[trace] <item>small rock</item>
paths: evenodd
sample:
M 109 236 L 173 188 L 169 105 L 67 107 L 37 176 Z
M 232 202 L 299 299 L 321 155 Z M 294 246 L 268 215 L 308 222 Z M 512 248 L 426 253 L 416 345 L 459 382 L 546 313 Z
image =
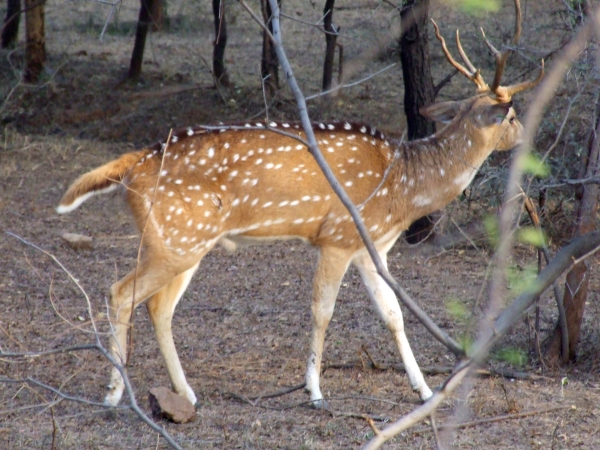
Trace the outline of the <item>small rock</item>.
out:
M 93 243 L 91 237 L 78 234 L 70 233 L 64 233 L 61 237 L 65 240 L 68 245 L 75 250 L 82 250 L 80 249 L 91 250 L 93 247 Z
M 149 390 L 149 401 L 151 409 L 154 415 L 163 416 L 169 420 L 176 423 L 186 423 L 195 419 L 196 413 L 194 406 L 188 399 L 175 393 L 166 387 L 156 387 Z

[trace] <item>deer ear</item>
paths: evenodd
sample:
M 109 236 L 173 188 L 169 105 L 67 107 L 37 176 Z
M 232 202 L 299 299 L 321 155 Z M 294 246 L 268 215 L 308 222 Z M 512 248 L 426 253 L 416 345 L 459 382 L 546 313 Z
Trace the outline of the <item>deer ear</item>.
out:
M 425 117 L 432 120 L 437 122 L 441 122 L 446 124 L 450 122 L 458 113 L 462 105 L 462 102 L 452 101 L 445 102 L 436 103 L 422 107 L 419 110 L 420 114 Z
M 513 104 L 513 102 L 501 103 L 494 105 L 485 107 L 485 113 L 476 115 L 476 119 L 479 125 L 483 127 L 494 125 L 499 125 L 505 119 L 509 112 Z

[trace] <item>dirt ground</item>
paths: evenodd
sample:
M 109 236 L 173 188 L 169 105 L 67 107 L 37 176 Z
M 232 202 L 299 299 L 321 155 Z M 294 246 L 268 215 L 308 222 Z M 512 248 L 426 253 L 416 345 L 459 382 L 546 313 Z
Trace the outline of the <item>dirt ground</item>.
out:
M 234 86 L 221 92 L 215 91 L 206 62 L 211 60 L 212 20 L 209 2 L 169 2 L 170 28 L 150 36 L 140 84 L 116 86 L 125 73 L 131 51 L 138 3 L 125 0 L 102 41 L 98 40 L 110 7 L 102 3 L 47 3 L 48 72 L 39 87 L 18 85 L 24 47 L 0 51 L 0 117 L 3 129 L 0 145 L 0 351 L 29 352 L 81 345 L 95 341 L 89 315 L 98 322 L 106 344 L 106 300 L 109 286 L 134 267 L 139 242 L 119 194 L 96 197 L 69 215 L 57 216 L 54 209 L 68 185 L 80 174 L 127 151 L 166 137 L 170 127 L 265 117 L 259 74 L 261 33 L 236 2 L 228 3 L 229 41 L 226 60 Z M 207 255 L 176 311 L 172 329 L 187 377 L 199 399 L 196 421 L 181 426 L 157 419 L 183 448 L 311 449 L 358 448 L 374 434 L 363 415 L 372 416 L 380 429 L 415 408 L 418 399 L 401 371 L 389 367 L 401 360 L 387 332 L 373 313 L 356 271 L 347 272 L 326 340 L 322 386 L 333 412 L 311 410 L 303 390 L 259 401 L 245 400 L 276 393 L 303 382 L 310 327 L 310 290 L 316 251 L 295 241 L 243 249 L 231 254 L 219 248 Z M 450 436 L 454 448 L 527 449 L 600 449 L 600 332 L 599 277 L 595 258 L 577 365 L 551 371 L 538 361 L 531 312 L 498 347 L 516 350 L 524 357 L 521 365 L 511 365 L 495 351 L 488 367 L 524 373 L 525 379 L 495 376 L 478 378 L 466 396 L 468 414 L 460 420 L 476 422 Z M 110 365 L 98 352 L 83 350 L 41 357 L 0 358 L 0 448 L 133 449 L 166 448 L 166 444 L 130 410 L 108 410 L 101 405 Z M 441 328 L 457 339 L 465 334 L 467 318 L 477 319 L 486 304 L 486 271 L 492 255 L 482 236 L 462 241 L 452 221 L 468 230 L 476 229 L 485 215 L 497 211 L 508 157 L 496 156 L 484 167 L 469 194 L 446 210 L 452 220 L 443 232 L 454 245 L 397 243 L 389 255 L 390 272 Z M 367 122 L 380 128 L 403 131 L 401 71 L 399 65 L 331 99 L 308 102 L 312 119 L 341 118 Z M 387 39 L 396 18 L 387 2 L 357 1 L 336 11 L 347 61 L 352 61 L 351 80 L 358 80 L 397 61 L 394 50 L 371 51 Z M 548 110 L 537 143 L 542 150 L 554 141 L 568 103 L 583 85 L 559 144 L 549 160 L 555 178 L 573 175 L 575 154 L 584 144 L 594 97 L 579 71 L 573 70 Z M 306 95 L 319 91 L 324 38 L 313 24 L 321 15 L 322 4 L 292 1 L 286 3 L 284 45 Z M 507 71 L 508 80 L 531 75 L 532 63 L 557 47 L 568 34 L 557 11 L 565 6 L 560 2 L 525 2 L 524 50 Z M 509 1 L 496 13 L 473 17 L 440 3 L 431 8 L 446 37 L 460 26 L 465 46 L 490 79 L 491 64 L 476 33 L 480 24 L 497 43 L 510 37 L 513 12 Z M 128 373 L 140 406 L 149 414 L 148 389 L 170 384 L 144 307 L 135 311 L 134 354 Z M 405 321 L 410 343 L 421 367 L 436 369 L 451 367 L 455 359 L 407 312 Z M 574 193 L 549 189 L 550 216 L 547 221 L 555 250 L 569 233 Z M 427 421 L 395 438 L 386 448 L 435 448 L 434 434 Z M 294 120 L 296 109 L 286 88 L 269 112 L 270 118 Z M 543 339 L 556 320 L 554 299 L 546 294 L 540 301 Z M 537 261 L 536 251 L 521 245 L 513 258 L 516 277 Z M 439 99 L 464 98 L 474 91 L 467 81 L 457 78 L 439 94 Z M 74 251 L 60 237 L 65 231 L 92 236 L 94 249 Z M 456 406 L 465 403 L 458 394 L 435 414 L 437 426 L 456 420 Z M 432 62 L 436 83 L 450 71 L 432 39 Z M 36 380 L 86 403 L 66 400 L 31 380 Z M 431 388 L 443 383 L 445 374 L 425 375 Z M 460 303 L 469 317 L 457 317 L 450 306 Z M 370 366 L 367 354 L 377 363 L 389 368 L 381 371 Z M 493 422 L 477 422 L 509 414 L 514 416 Z M 518 100 L 522 111 L 529 97 L 523 94 Z

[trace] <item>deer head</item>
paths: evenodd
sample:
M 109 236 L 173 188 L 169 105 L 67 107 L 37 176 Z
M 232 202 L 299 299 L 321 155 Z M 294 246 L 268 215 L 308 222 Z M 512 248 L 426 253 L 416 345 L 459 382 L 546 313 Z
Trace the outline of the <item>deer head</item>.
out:
M 542 80 L 544 73 L 544 62 L 542 58 L 540 72 L 536 79 L 507 86 L 500 86 L 502 77 L 508 58 L 518 45 L 520 39 L 522 26 L 522 18 L 519 0 L 515 0 L 515 29 L 513 38 L 509 46 L 502 52 L 498 51 L 486 37 L 482 28 L 481 31 L 486 44 L 496 59 L 496 67 L 493 81 L 491 87 L 484 81 L 480 69 L 476 69 L 468 57 L 461 44 L 459 30 L 456 31 L 456 44 L 460 55 L 466 67 L 457 62 L 450 53 L 435 21 L 431 20 L 434 27 L 436 36 L 449 63 L 459 72 L 476 85 L 477 93 L 475 97 L 463 101 L 438 103 L 422 108 L 420 112 L 430 119 L 448 124 L 453 118 L 463 122 L 467 120 L 471 126 L 488 134 L 488 141 L 497 143 L 495 150 L 510 150 L 521 143 L 522 128 L 512 107 L 512 96 L 527 89 L 533 88 Z M 470 120 L 466 119 L 467 110 L 470 116 Z

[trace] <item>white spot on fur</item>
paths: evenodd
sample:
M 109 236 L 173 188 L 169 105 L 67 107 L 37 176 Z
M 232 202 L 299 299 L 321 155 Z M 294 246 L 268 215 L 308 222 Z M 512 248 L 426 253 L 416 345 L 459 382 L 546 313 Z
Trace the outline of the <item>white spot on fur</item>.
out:
M 420 195 L 418 195 L 413 198 L 412 203 L 416 206 L 426 206 L 432 203 L 432 199 L 428 197 Z

